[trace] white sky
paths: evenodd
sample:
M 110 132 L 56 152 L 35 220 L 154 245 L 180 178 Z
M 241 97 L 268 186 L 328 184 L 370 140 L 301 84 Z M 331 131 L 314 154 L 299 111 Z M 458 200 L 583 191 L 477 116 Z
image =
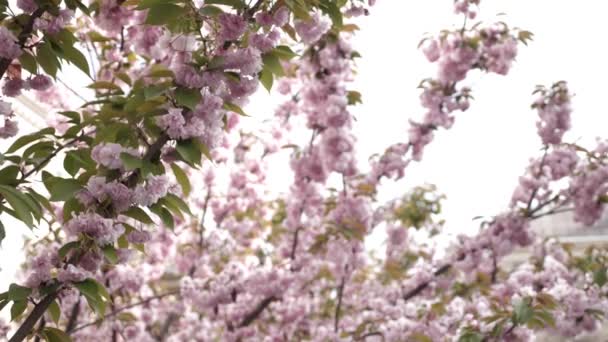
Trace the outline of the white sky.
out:
M 585 137 L 582 142 L 593 143 L 594 137 L 605 134 L 606 123 L 604 82 L 608 77 L 606 40 L 604 20 L 608 2 L 593 0 L 570 1 L 560 0 L 482 0 L 481 17 L 484 21 L 503 20 L 513 26 L 526 28 L 535 34 L 534 42 L 521 49 L 517 62 L 508 77 L 472 74 L 467 82 L 472 88 L 475 99 L 469 111 L 458 115 L 452 130 L 437 132 L 436 139 L 427 149 L 422 163 L 409 166 L 405 182 L 387 186 L 391 195 L 398 196 L 412 186 L 427 182 L 434 184 L 448 196 L 444 208 L 448 229 L 455 232 L 472 230 L 475 226 L 471 217 L 496 214 L 506 207 L 513 189 L 529 158 L 538 154 L 540 142 L 535 133 L 536 114 L 530 108 L 532 90 L 536 84 L 550 84 L 555 81 L 566 80 L 577 95 L 574 99 L 573 129 L 566 139 L 572 141 Z M 359 138 L 359 152 L 363 160 L 393 143 L 407 140 L 407 118 L 419 118 L 423 113 L 418 101 L 419 92 L 416 87 L 421 79 L 435 74 L 435 66 L 428 64 L 416 47 L 426 32 L 435 33 L 441 29 L 462 24 L 461 18 L 451 13 L 452 0 L 394 1 L 380 0 L 372 10 L 372 15 L 357 22 L 361 28 L 354 42 L 355 47 L 364 58 L 358 60 L 359 76 L 352 88 L 362 92 L 364 104 L 353 109 L 357 119 L 355 130 Z M 8 235 L 0 251 L 0 292 L 10 283 L 21 259 L 21 233 L 28 229 L 3 217 Z M 260 117 L 273 111 L 274 105 L 263 91 L 246 110 L 249 114 Z M 290 179 L 276 173 L 277 184 L 288 184 Z M 508 15 L 496 17 L 499 12 Z M 5 317 L 6 309 L 0 316 Z

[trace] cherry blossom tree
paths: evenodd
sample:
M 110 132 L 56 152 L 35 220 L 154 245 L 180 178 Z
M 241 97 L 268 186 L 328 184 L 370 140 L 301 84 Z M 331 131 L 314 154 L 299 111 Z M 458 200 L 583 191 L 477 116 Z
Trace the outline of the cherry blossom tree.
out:
M 604 139 L 588 149 L 562 140 L 570 127 L 572 94 L 564 80 L 533 90 L 532 109 L 537 112 L 540 154 L 531 160 L 503 213 L 490 213 L 475 235 L 461 235 L 446 248 L 442 245 L 441 193 L 431 185 L 420 185 L 389 201 L 378 200 L 378 190 L 406 177 L 405 169 L 423 160 L 425 149 L 438 133 L 453 127 L 457 113 L 469 110 L 473 97 L 466 78 L 472 73 L 508 75 L 520 48 L 531 40 L 532 33 L 500 23 L 475 22 L 480 0 L 456 0 L 452 7 L 462 27 L 423 38 L 419 47 L 438 72 L 419 83 L 422 119 L 410 121 L 402 139 L 364 162 L 358 155 L 351 107 L 361 103 L 364 95 L 352 88 L 359 53 L 351 43 L 359 16 L 373 14 L 374 0 L 92 0 L 18 0 L 15 4 L 0 0 L 0 71 L 2 86 L 0 136 L 13 142 L 2 155 L 0 174 L 0 211 L 15 218 L 42 236 L 26 244 L 27 259 L 19 281 L 0 294 L 0 309 L 10 310 L 11 322 L 0 322 L 0 336 L 12 341 L 33 340 L 68 341 L 525 341 L 542 332 L 570 338 L 598 329 L 608 308 L 608 251 L 593 247 L 579 255 L 558 241 L 536 238 L 529 227 L 535 219 L 572 210 L 575 220 L 589 226 L 601 218 L 608 200 L 608 144 Z M 20 136 L 11 103 L 21 92 L 30 92 L 57 115 L 51 127 Z M 260 85 L 281 99 L 272 120 L 256 128 L 240 123 L 246 105 Z M 90 99 L 69 87 L 60 87 L 58 74 L 73 67 L 90 79 Z M 288 188 L 276 191 L 267 171 L 283 159 L 292 181 Z M 513 270 L 501 268 L 501 260 L 519 247 L 531 247 L 531 259 Z M 386 240 L 379 254 L 366 245 L 374 231 Z M 0 224 L 0 240 L 22 228 Z M 62 161 L 62 170 L 50 165 Z

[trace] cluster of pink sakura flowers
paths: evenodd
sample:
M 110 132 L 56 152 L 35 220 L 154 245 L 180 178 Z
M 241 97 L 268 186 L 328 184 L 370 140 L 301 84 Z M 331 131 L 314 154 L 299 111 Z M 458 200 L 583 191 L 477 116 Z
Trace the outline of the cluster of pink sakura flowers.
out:
M 356 54 L 349 42 L 350 33 L 337 31 L 328 13 L 314 10 L 308 20 L 293 18 L 293 30 L 301 39 L 302 57 L 295 62 L 280 62 L 291 78 L 279 80 L 278 91 L 290 98 L 276 110 L 276 126 L 256 135 L 240 129 L 238 116 L 229 109 L 244 105 L 257 89 L 264 56 L 279 44 L 292 15 L 288 7 L 217 14 L 217 27 L 210 28 L 211 39 L 204 43 L 192 34 L 175 34 L 160 26 L 145 25 L 145 12 L 135 11 L 118 0 L 101 0 L 94 21 L 86 23 L 85 30 L 101 30 L 125 46 L 105 47 L 104 58 L 117 69 L 132 50 L 173 72 L 176 91 L 192 92 L 201 101 L 187 106 L 171 101 L 161 107 L 153 120 L 168 140 L 193 140 L 206 145 L 215 164 L 205 163 L 199 176 L 190 169 L 185 175 L 193 184 L 191 195 L 199 220 L 173 215 L 176 225 L 172 232 L 164 222 L 157 231 L 146 231 L 134 218 L 133 205 L 152 208 L 164 198 L 188 194 L 167 175 L 145 175 L 136 183 L 126 160 L 145 158 L 146 150 L 105 142 L 91 146 L 91 158 L 99 168 L 75 195 L 82 212 L 69 215 L 69 206 L 57 210 L 64 242 L 87 246 L 81 253 L 59 253 L 60 244 L 39 245 L 28 261 L 25 285 L 37 289 L 56 280 L 63 286 L 58 301 L 63 313 L 76 312 L 77 327 L 70 332 L 75 340 L 109 339 L 115 335 L 133 341 L 209 339 L 283 341 L 297 338 L 324 341 L 380 338 L 387 341 L 438 339 L 461 334 L 466 326 L 488 336 L 497 326 L 483 319 L 496 314 L 497 306 L 508 309 L 524 298 L 549 294 L 563 305 L 555 314 L 554 332 L 573 337 L 599 326 L 591 312 L 608 310 L 604 295 L 608 285 L 598 286 L 583 272 L 571 271 L 572 258 L 560 245 L 545 241 L 534 246 L 536 264 L 526 263 L 506 277 L 499 273 L 499 261 L 518 247 L 531 246 L 536 240 L 529 227 L 532 220 L 572 205 L 576 219 L 590 226 L 602 216 L 608 190 L 608 171 L 603 162 L 608 156 L 608 144 L 601 142 L 592 152 L 561 142 L 570 125 L 570 93 L 564 81 L 540 90 L 533 107 L 538 111 L 538 133 L 546 154 L 531 161 L 512 196 L 509 209 L 484 224 L 476 236 L 459 236 L 444 256 L 438 257 L 431 238 L 442 225 L 433 223 L 434 211 L 415 222 L 401 210 L 412 199 L 404 198 L 378 207 L 374 195 L 383 177 L 401 179 L 411 160 L 420 161 L 437 128 L 451 129 L 456 111 L 468 111 L 471 91 L 463 82 L 473 69 L 506 76 L 517 53 L 516 32 L 501 24 L 447 32 L 426 41 L 423 50 L 429 61 L 438 64 L 438 75 L 421 83 L 422 121 L 410 121 L 408 141 L 390 145 L 365 174 L 358 163 L 352 116 L 348 107 L 357 93 L 349 90 Z M 87 304 L 69 284 L 81 282 L 92 277 L 111 291 L 111 310 L 132 309 L 127 312 L 114 311 L 99 325 L 87 324 Z M 294 178 L 287 194 L 270 195 L 267 159 L 275 157 L 283 144 L 293 150 L 289 164 Z M 24 81 L 19 77 L 4 81 L 4 95 L 15 96 L 23 89 L 47 90 L 51 83 L 46 76 L 36 75 Z M 379 260 L 369 257 L 365 242 L 380 225 L 387 231 L 386 251 Z M 58 16 L 44 15 L 36 21 L 36 27 L 51 33 L 68 23 L 72 14 L 65 10 Z M 15 37 L 0 26 L 0 56 L 13 59 L 21 53 Z M 526 340 L 534 334 L 527 326 L 506 326 L 502 340 Z M 456 0 L 454 10 L 470 19 L 476 18 L 478 0 Z M 0 136 L 14 136 L 11 105 L 0 100 L 0 114 L 6 117 Z M 460 288 L 474 287 L 480 277 L 489 279 L 483 291 L 471 291 L 469 299 L 450 294 Z M 172 144 L 161 149 L 160 162 L 174 163 L 177 147 Z M 294 127 L 304 128 L 311 136 L 302 145 L 292 144 Z M 367 13 L 367 7 L 354 0 L 345 11 L 350 17 Z M 126 75 L 135 80 L 150 72 L 150 67 L 135 64 Z M 37 10 L 35 1 L 19 0 L 17 5 L 28 13 Z M 102 80 L 113 80 L 114 70 L 106 66 L 98 73 Z M 192 56 L 203 48 L 212 62 L 200 63 Z M 137 255 L 125 245 L 145 247 L 145 253 Z M 226 169 L 225 190 L 218 170 Z M 114 266 L 103 262 L 114 255 Z

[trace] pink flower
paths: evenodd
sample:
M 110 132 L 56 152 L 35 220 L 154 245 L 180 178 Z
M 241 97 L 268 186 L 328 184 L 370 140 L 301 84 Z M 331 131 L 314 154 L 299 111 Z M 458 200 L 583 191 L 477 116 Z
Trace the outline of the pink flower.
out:
M 34 0 L 17 0 L 17 6 L 25 12 L 27 13 L 31 13 L 38 9 L 38 6 Z
M 221 28 L 219 35 L 219 39 L 224 41 L 228 41 L 237 40 L 245 31 L 247 26 L 245 20 L 241 16 L 233 14 L 223 13 L 218 16 L 218 20 Z
M 21 49 L 17 43 L 17 39 L 16 38 L 11 31 L 10 31 L 4 26 L 0 26 L 0 57 L 5 58 L 11 60 L 16 58 L 20 56 L 22 52 Z
M 48 89 L 52 86 L 52 83 L 51 78 L 45 75 L 36 75 L 27 80 L 28 81 L 29 87 L 35 90 L 40 91 L 44 91 Z
M 26 84 L 22 79 L 18 78 L 16 78 L 12 79 L 6 80 L 3 86 L 2 91 L 5 96 L 11 97 L 15 97 L 21 94 L 21 90 L 25 88 Z
M 273 17 L 274 25 L 281 27 L 288 23 L 289 17 L 289 10 L 286 6 L 282 6 L 275 12 Z
M 295 30 L 305 44 L 313 44 L 319 40 L 331 27 L 331 21 L 326 17 L 321 15 L 316 11 L 309 20 L 297 20 L 294 25 Z
M 120 154 L 124 152 L 132 155 L 136 155 L 138 154 L 136 150 L 122 147 L 120 144 L 110 143 L 96 145 L 91 152 L 91 157 L 98 163 L 110 169 L 118 169 L 122 168 L 123 164 L 122 160 L 120 158 Z
M 69 263 L 66 268 L 59 271 L 57 278 L 61 283 L 76 282 L 84 281 L 88 276 L 88 271 L 80 269 L 75 266 Z
M 4 121 L 4 126 L 0 128 L 0 138 L 6 139 L 15 136 L 18 132 L 18 126 L 17 122 L 6 118 Z

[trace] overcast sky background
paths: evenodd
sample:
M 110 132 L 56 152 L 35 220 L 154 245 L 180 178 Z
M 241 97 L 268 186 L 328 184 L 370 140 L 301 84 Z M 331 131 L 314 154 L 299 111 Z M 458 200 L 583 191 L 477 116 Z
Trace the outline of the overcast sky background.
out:
M 426 183 L 436 184 L 441 192 L 448 196 L 443 211 L 450 232 L 471 232 L 477 225 L 470 220 L 477 215 L 492 216 L 505 209 L 512 192 L 530 157 L 538 156 L 541 146 L 536 134 L 536 113 L 529 108 L 535 84 L 547 84 L 566 79 L 576 96 L 573 100 L 573 131 L 566 136 L 566 140 L 592 144 L 596 136 L 606 135 L 605 83 L 608 76 L 606 64 L 608 60 L 604 22 L 608 1 L 524 0 L 482 0 L 480 19 L 486 22 L 504 19 L 509 25 L 527 29 L 535 34 L 533 43 L 520 49 L 518 60 L 507 77 L 473 73 L 466 82 L 472 89 L 475 98 L 468 113 L 458 113 L 455 125 L 448 131 L 442 130 L 436 133 L 436 140 L 427 148 L 422 162 L 408 167 L 405 181 L 386 187 L 384 196 L 398 196 L 413 186 Z M 435 66 L 428 63 L 416 46 L 424 34 L 462 25 L 462 18 L 452 13 L 452 0 L 421 0 L 417 1 L 379 0 L 370 16 L 356 21 L 361 28 L 353 42 L 363 58 L 357 60 L 358 78 L 351 88 L 363 93 L 363 104 L 354 108 L 357 121 L 354 128 L 359 139 L 358 150 L 363 160 L 393 143 L 407 140 L 408 118 L 420 118 L 423 112 L 419 104 L 417 85 L 421 79 L 435 75 Z M 16 269 L 22 260 L 22 233 L 28 229 L 2 215 L 8 235 L 0 251 L 0 292 L 13 281 Z M 264 91 L 257 96 L 245 110 L 255 117 L 266 117 L 277 104 Z M 278 173 L 271 174 L 278 187 L 289 183 L 290 178 Z M 23 131 L 28 130 L 27 123 L 22 122 Z M 6 317 L 6 309 L 0 315 Z

